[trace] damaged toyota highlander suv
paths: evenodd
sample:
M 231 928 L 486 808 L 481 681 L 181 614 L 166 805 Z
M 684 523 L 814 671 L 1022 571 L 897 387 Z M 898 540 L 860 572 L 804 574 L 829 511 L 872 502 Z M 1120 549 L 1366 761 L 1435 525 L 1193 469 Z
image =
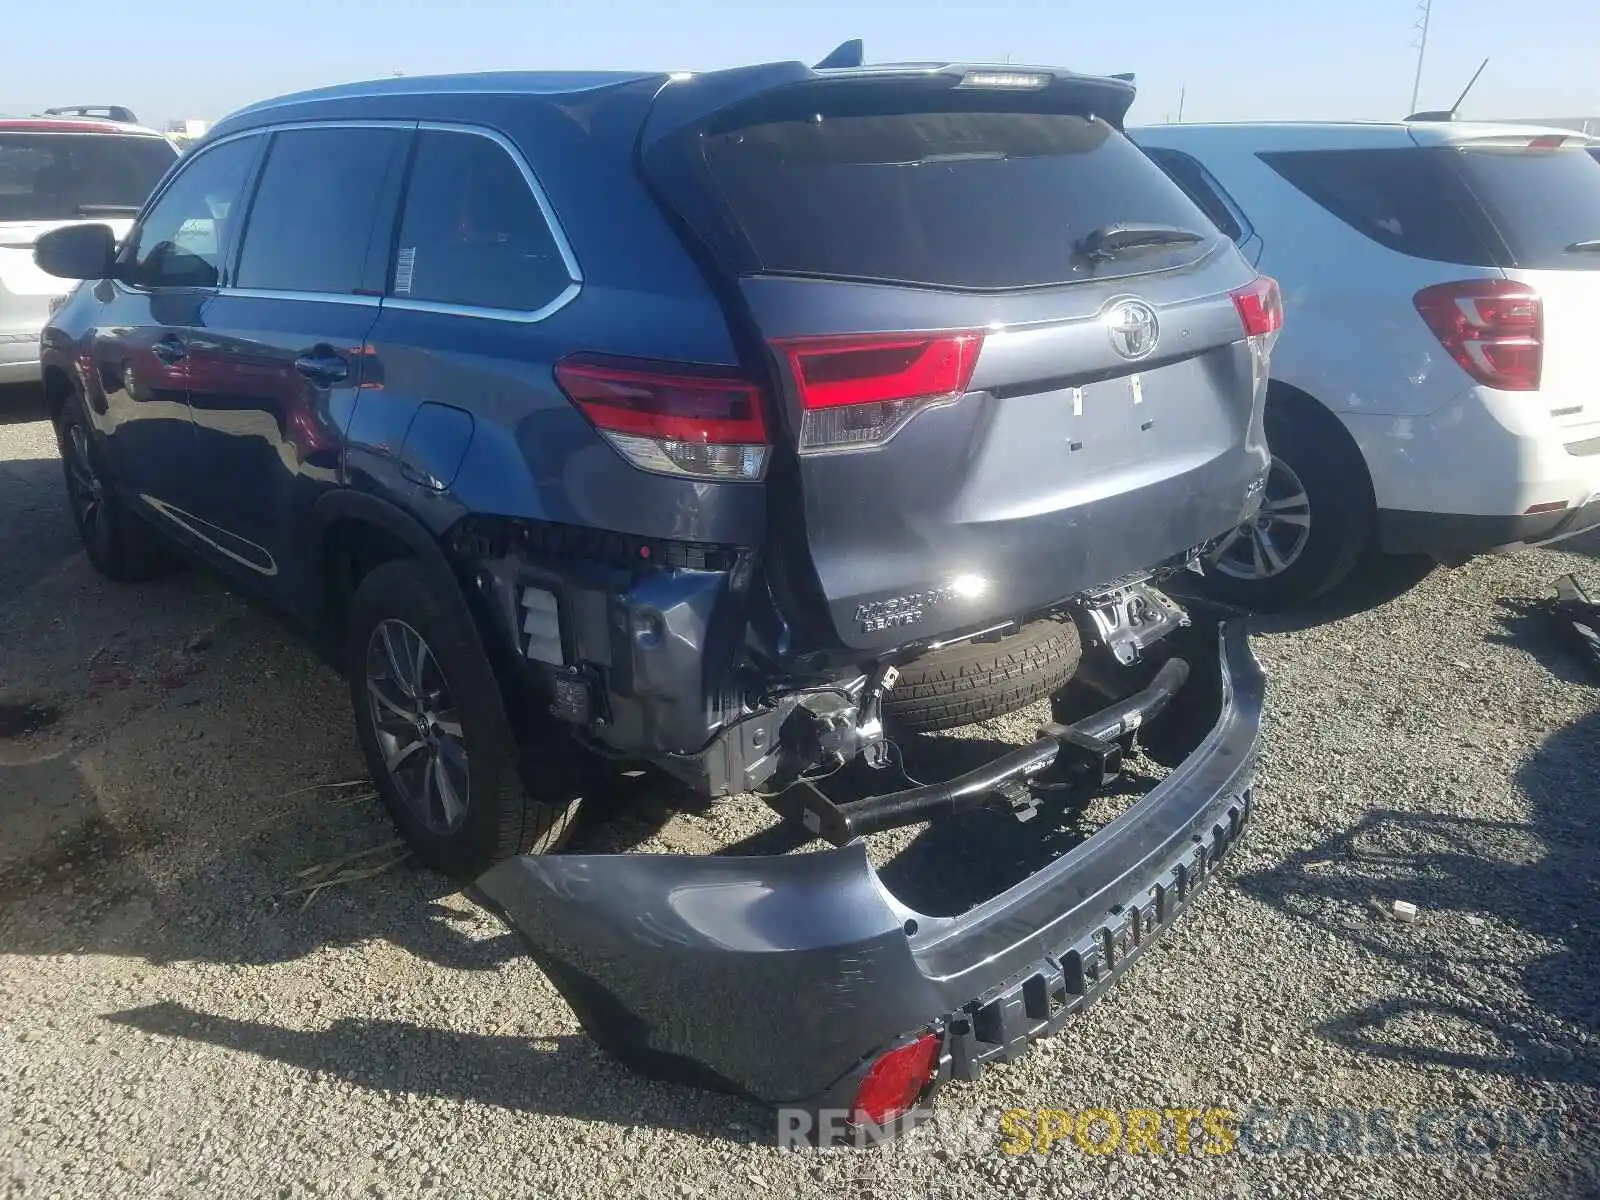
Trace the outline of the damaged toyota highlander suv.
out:
M 349 678 L 358 735 L 383 801 L 421 861 L 457 876 L 517 931 L 602 1046 L 643 1069 L 879 1125 L 1074 1017 L 1179 913 L 1246 821 L 1262 680 L 1241 628 L 1184 611 L 1157 587 L 1252 515 L 1268 465 L 1261 409 L 1279 294 L 1120 131 L 1133 83 L 1052 68 L 772 64 L 695 76 L 518 74 L 391 80 L 293 95 L 230 116 L 169 173 L 120 245 L 107 227 L 80 224 L 41 237 L 35 260 L 52 274 L 84 281 L 44 330 L 43 367 L 73 512 L 92 564 L 117 580 L 149 576 L 181 551 L 204 560 L 306 627 Z M 1094 837 L 965 912 L 919 913 L 885 887 L 866 854 L 872 835 L 983 808 L 1026 820 L 1057 777 L 1108 782 L 1136 736 L 1173 769 Z M 557 854 L 593 762 L 658 770 L 705 797 L 760 795 L 824 847 L 812 853 L 686 856 Z M 1037 739 L 942 783 L 906 779 L 884 731 L 945 728 L 1009 712 L 1054 693 L 1060 701 Z

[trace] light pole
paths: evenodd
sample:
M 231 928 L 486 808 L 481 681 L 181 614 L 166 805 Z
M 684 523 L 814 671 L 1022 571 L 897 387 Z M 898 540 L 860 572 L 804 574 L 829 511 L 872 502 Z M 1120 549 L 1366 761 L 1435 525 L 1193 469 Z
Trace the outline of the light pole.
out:
M 1412 99 L 1409 112 L 1416 113 L 1420 91 L 1420 87 L 1431 15 L 1431 0 L 1418 0 L 1419 24 L 1414 27 L 1418 35 L 1418 39 L 1414 44 L 1418 52 Z

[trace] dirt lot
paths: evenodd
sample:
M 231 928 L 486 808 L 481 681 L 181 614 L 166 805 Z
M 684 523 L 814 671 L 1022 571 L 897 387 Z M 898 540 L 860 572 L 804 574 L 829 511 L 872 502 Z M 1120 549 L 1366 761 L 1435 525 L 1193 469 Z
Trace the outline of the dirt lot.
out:
M 550 986 L 496 925 L 435 876 L 405 866 L 315 896 L 287 895 L 312 867 L 368 852 L 380 863 L 392 831 L 360 788 L 309 790 L 363 776 L 341 683 L 275 625 L 197 572 L 130 589 L 98 581 L 70 540 L 49 433 L 26 396 L 0 396 L 0 1192 L 8 1196 L 592 1195 L 1149 1196 L 1571 1196 L 1600 1193 L 1600 868 L 1593 814 L 1600 795 L 1600 693 L 1518 601 L 1569 569 L 1600 582 L 1599 545 L 1490 560 L 1429 576 L 1413 589 L 1333 620 L 1262 624 L 1257 648 L 1272 677 L 1257 820 L 1218 884 L 1098 1009 L 1015 1065 L 944 1093 L 940 1110 L 1263 1107 L 1275 1114 L 1252 1144 L 1221 1155 L 1090 1154 L 1069 1138 L 1048 1155 L 1006 1155 L 991 1117 L 965 1142 L 929 1128 L 889 1151 L 819 1155 L 780 1152 L 768 1115 L 740 1101 L 638 1080 L 594 1051 Z M 594 815 L 579 836 L 589 845 L 693 849 L 748 834 L 766 819 L 750 804 L 674 814 L 651 784 L 633 782 L 629 805 Z M 1395 1113 L 1396 1147 L 1333 1138 L 1338 1111 Z M 1016 827 L 986 822 L 959 831 L 964 862 L 1001 854 Z M 1518 1126 L 1512 1112 L 1558 1123 L 1535 1148 L 1493 1148 Z M 936 871 L 950 838 L 928 831 L 906 849 Z M 975 732 L 1017 739 L 1038 713 Z M 1421 907 L 1415 925 L 1386 915 L 1395 899 Z

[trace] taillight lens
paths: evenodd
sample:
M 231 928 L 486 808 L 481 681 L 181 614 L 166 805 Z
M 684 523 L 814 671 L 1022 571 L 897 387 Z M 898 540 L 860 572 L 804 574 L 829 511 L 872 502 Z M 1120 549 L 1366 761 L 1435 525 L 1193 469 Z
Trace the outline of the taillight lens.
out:
M 1527 285 L 1507 280 L 1483 279 L 1435 285 L 1418 292 L 1413 300 L 1420 315 L 1454 360 L 1476 381 L 1499 390 L 1530 391 L 1539 389 L 1542 371 L 1543 310 L 1541 297 Z
M 802 453 L 873 447 L 887 441 L 919 411 L 958 399 L 967 390 L 983 341 L 982 332 L 970 332 L 805 338 L 774 341 L 774 349 L 785 358 L 802 409 L 800 443 Z
M 852 1121 L 881 1126 L 909 1111 L 931 1080 L 937 1067 L 941 1042 L 939 1035 L 928 1033 L 879 1057 L 871 1066 L 858 1088 L 852 1110 Z
M 1260 276 L 1249 285 L 1233 292 L 1232 296 L 1247 337 L 1267 337 L 1279 333 L 1283 327 L 1284 313 L 1281 291 L 1277 282 L 1270 277 Z
M 770 452 L 760 390 L 754 383 L 713 368 L 577 356 L 559 361 L 554 370 L 561 389 L 618 451 L 638 468 L 662 474 L 729 480 L 759 480 L 763 475 Z
M 1231 293 L 1248 343 L 1252 369 L 1253 399 L 1257 413 L 1264 404 L 1269 382 L 1271 353 L 1284 325 L 1284 308 L 1280 287 L 1272 277 L 1258 276 L 1252 283 Z

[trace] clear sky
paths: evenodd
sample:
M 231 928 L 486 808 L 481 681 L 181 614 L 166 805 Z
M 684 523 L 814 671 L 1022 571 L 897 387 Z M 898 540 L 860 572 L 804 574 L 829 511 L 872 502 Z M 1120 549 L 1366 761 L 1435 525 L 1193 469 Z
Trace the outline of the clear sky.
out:
M 1406 115 L 1415 67 L 1416 0 L 989 0 L 425 0 L 211 0 L 8 0 L 0 26 L 0 113 L 28 113 L 55 103 L 125 104 L 151 124 L 181 117 L 217 118 L 246 103 L 301 88 L 384 75 L 503 69 L 708 69 L 771 60 L 817 60 L 846 38 L 864 38 L 868 60 L 1003 60 L 1065 65 L 1078 70 L 1137 73 L 1141 94 L 1131 120 L 1156 121 L 1177 116 L 1180 91 L 1186 87 L 1185 120 L 1336 118 L 1385 119 Z M 1469 118 L 1600 116 L 1600 3 L 1595 0 L 1435 0 L 1420 106 L 1447 107 L 1485 56 L 1492 61 L 1462 113 Z

